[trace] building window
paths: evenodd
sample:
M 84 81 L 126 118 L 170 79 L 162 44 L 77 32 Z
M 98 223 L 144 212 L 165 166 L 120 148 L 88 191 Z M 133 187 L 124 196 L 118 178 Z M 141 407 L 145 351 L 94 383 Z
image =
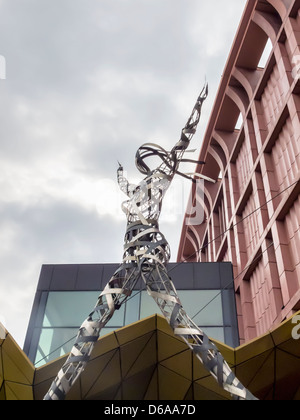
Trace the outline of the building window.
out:
M 36 350 L 35 357 L 35 363 L 37 367 L 68 353 L 72 347 L 79 327 L 95 305 L 100 292 L 92 291 L 56 291 L 47 293 L 47 298 L 45 308 L 36 324 L 35 333 Z M 223 314 L 222 295 L 219 290 L 179 290 L 178 294 L 184 308 L 190 317 L 211 337 L 224 342 L 224 329 L 231 326 L 224 325 Z M 128 301 L 119 309 L 101 332 L 101 336 L 144 318 L 160 312 L 159 308 L 146 291 L 133 291 L 132 295 Z
M 273 49 L 273 45 L 272 44 L 271 39 L 268 39 L 265 47 L 261 56 L 260 60 L 258 64 L 258 68 L 264 69 L 265 68 L 270 57 L 271 53 Z
M 75 327 L 80 326 L 83 321 L 94 306 L 98 298 L 99 292 L 91 292 L 87 291 L 81 292 L 73 291 L 63 292 L 49 292 L 43 322 L 43 327 Z

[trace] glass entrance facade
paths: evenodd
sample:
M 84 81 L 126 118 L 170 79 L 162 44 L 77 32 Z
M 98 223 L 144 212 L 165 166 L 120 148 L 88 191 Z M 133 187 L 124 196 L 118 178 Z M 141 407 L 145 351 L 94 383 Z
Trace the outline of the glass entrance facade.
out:
M 70 351 L 79 328 L 93 308 L 101 291 L 117 266 L 116 264 L 96 265 L 61 265 L 43 266 L 25 342 L 24 349 L 34 364 L 38 367 Z M 183 264 L 170 264 L 169 270 L 183 306 L 191 318 L 211 337 L 234 347 L 239 344 L 238 336 L 231 264 L 225 263 L 210 263 L 206 264 L 190 263 Z M 159 309 L 152 298 L 147 293 L 144 286 L 140 284 L 127 301 L 114 315 L 100 334 L 103 335 L 159 312 Z

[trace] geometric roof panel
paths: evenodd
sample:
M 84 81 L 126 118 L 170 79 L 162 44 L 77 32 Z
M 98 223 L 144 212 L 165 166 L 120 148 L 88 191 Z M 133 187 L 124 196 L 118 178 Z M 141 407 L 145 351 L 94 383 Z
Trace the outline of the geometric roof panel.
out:
M 90 361 L 79 379 L 67 396 L 68 400 L 215 400 L 231 399 L 230 395 L 219 386 L 181 339 L 175 337 L 172 330 L 164 318 L 159 315 L 154 315 L 102 337 L 97 341 Z M 289 319 L 272 331 L 252 341 L 234 349 L 214 340 L 223 356 L 235 372 L 238 378 L 259 400 L 300 400 L 300 341 L 293 338 L 292 331 L 295 326 Z M 19 400 L 42 399 L 65 360 L 67 355 L 36 369 L 6 330 L 6 337 L 0 340 L 0 400 L 19 399 Z

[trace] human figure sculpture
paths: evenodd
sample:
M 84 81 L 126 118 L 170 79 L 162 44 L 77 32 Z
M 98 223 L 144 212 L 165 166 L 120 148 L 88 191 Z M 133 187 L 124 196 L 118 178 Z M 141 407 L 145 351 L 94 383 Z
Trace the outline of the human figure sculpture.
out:
M 230 393 L 234 399 L 247 400 L 256 399 L 238 380 L 216 347 L 207 336 L 189 317 L 182 306 L 179 297 L 167 271 L 167 265 L 170 257 L 169 246 L 164 236 L 159 230 L 159 219 L 163 197 L 176 173 L 179 173 L 179 164 L 184 161 L 190 161 L 182 158 L 187 149 L 199 123 L 202 105 L 208 94 L 208 89 L 206 84 L 198 98 L 190 118 L 182 131 L 181 138 L 169 153 L 155 144 L 145 144 L 136 153 L 136 166 L 145 177 L 139 185 L 131 185 L 124 176 L 122 164 L 117 171 L 117 177 L 120 188 L 129 198 L 122 206 L 127 218 L 127 227 L 124 242 L 124 250 L 123 261 L 100 295 L 94 309 L 79 329 L 76 341 L 67 359 L 50 388 L 44 399 L 49 400 L 62 400 L 80 375 L 89 360 L 93 347 L 99 336 L 102 329 L 131 294 L 138 280 L 142 278 L 146 286 L 148 293 L 155 301 L 176 335 L 183 339 L 204 366 L 218 382 L 220 386 Z M 154 156 L 158 157 L 162 162 L 156 169 L 151 170 L 145 160 Z

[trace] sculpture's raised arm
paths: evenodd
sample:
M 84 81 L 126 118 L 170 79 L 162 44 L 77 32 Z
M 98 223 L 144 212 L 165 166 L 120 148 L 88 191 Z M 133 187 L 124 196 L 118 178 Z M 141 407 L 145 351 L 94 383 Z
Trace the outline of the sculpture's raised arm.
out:
M 130 184 L 126 177 L 124 175 L 124 170 L 122 165 L 121 165 L 118 161 L 119 165 L 117 172 L 117 180 L 120 188 L 122 192 L 123 192 L 129 197 L 131 197 L 132 193 L 136 186 L 134 184 Z
M 208 95 L 208 85 L 206 82 L 200 94 L 189 118 L 185 126 L 182 130 L 180 140 L 177 142 L 172 151 L 177 152 L 177 158 L 180 159 L 180 158 L 188 147 L 193 137 L 196 132 L 197 126 L 200 120 L 202 105 Z
M 192 138 L 196 132 L 197 127 L 200 120 L 202 105 L 208 95 L 208 85 L 206 82 L 200 94 L 189 118 L 185 126 L 182 130 L 180 140 L 175 145 L 169 153 L 159 145 L 151 143 L 146 143 L 139 148 L 136 154 L 136 165 L 141 174 L 148 175 L 152 172 L 146 161 L 147 159 L 153 157 L 157 157 L 161 160 L 161 164 L 157 167 L 156 171 L 167 176 L 170 182 L 174 175 L 178 174 L 193 181 L 195 180 L 189 174 L 185 174 L 179 171 L 179 166 L 181 162 L 186 162 L 199 164 L 203 164 L 205 162 L 201 162 L 182 158 L 192 139 Z M 125 185 L 124 189 L 128 189 Z

